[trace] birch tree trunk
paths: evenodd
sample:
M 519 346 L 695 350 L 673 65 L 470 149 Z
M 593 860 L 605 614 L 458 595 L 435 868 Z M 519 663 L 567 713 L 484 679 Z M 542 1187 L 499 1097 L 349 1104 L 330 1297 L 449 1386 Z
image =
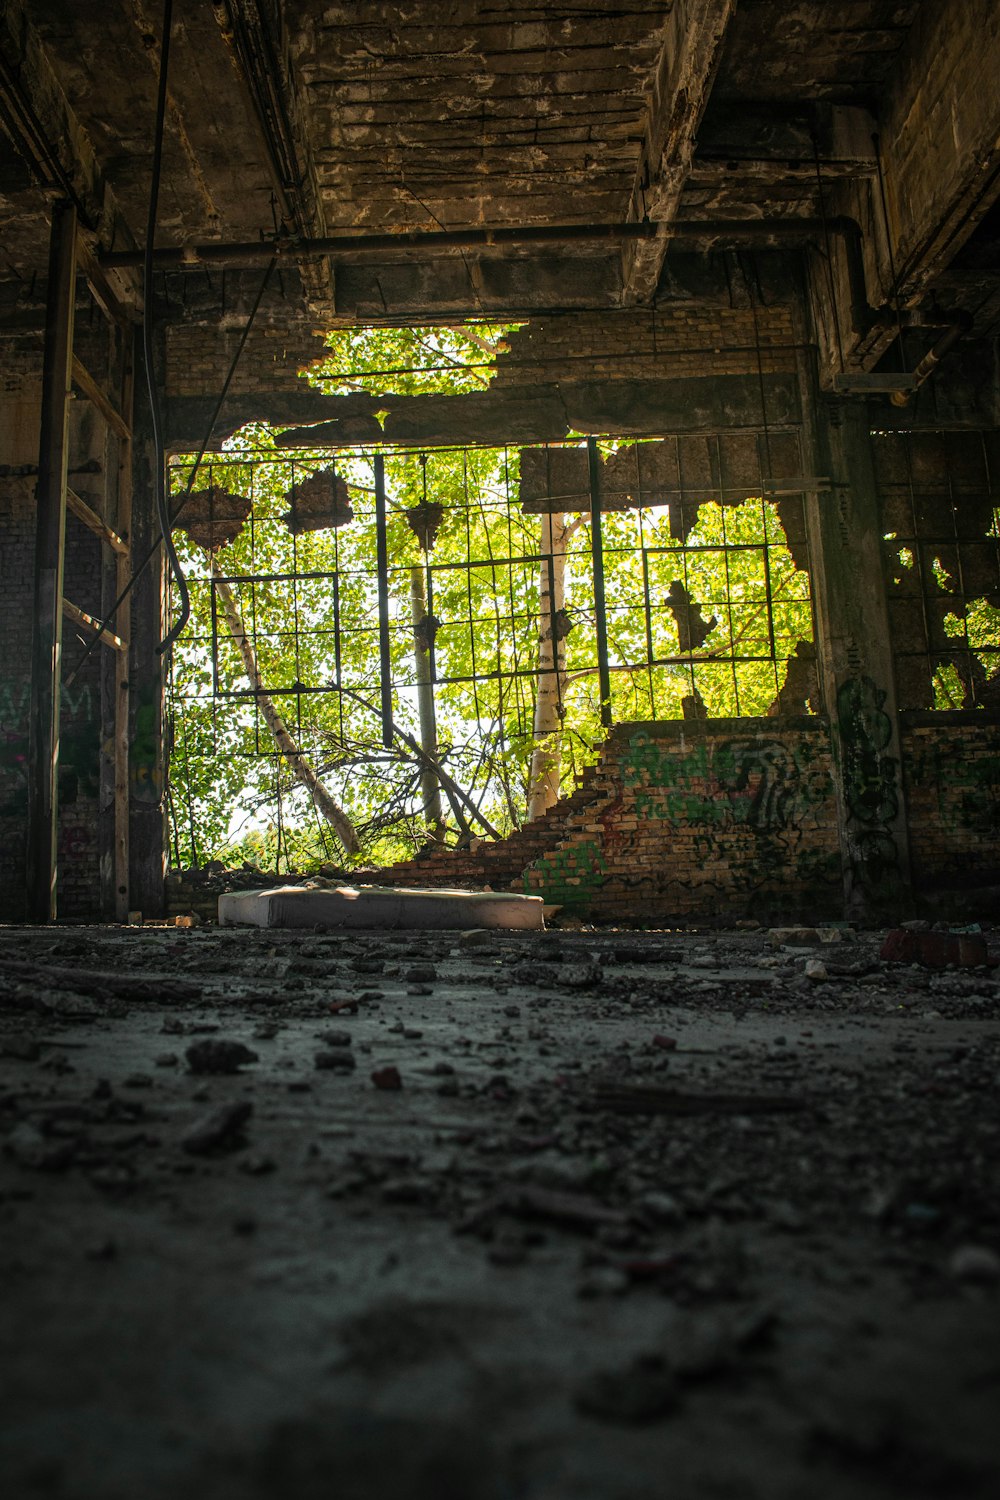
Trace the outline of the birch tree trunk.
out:
M 217 597 L 221 604 L 229 631 L 240 654 L 266 723 L 282 756 L 287 760 L 297 781 L 307 790 L 315 806 L 331 827 L 346 853 L 353 854 L 360 852 L 360 845 L 351 820 L 333 798 L 309 762 L 299 750 L 273 700 L 264 689 L 253 646 L 244 627 L 239 606 L 229 584 L 220 577 L 213 556 L 211 566 Z
M 539 591 L 540 600 L 538 665 L 533 732 L 534 745 L 530 765 L 527 806 L 527 822 L 535 820 L 558 801 L 562 758 L 562 707 L 566 681 L 565 664 L 566 617 L 564 607 L 567 539 L 575 527 L 562 513 L 542 515 Z

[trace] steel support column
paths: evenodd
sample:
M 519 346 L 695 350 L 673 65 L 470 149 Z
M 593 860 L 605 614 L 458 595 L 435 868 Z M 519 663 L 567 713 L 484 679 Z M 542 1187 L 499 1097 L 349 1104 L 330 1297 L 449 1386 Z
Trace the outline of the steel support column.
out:
M 587 442 L 591 509 L 591 542 L 601 721 L 603 727 L 610 727 L 612 722 L 610 698 L 611 694 L 606 609 L 602 523 L 601 480 L 601 462 L 596 438 L 590 437 Z
M 383 455 L 378 453 L 374 460 L 377 566 L 381 717 L 383 745 L 388 748 L 393 744 L 391 650 L 389 621 L 388 556 L 386 504 Z
M 68 460 L 68 403 L 71 385 L 76 266 L 77 213 L 73 204 L 62 202 L 54 207 L 51 227 L 39 451 L 29 733 L 27 887 L 27 916 L 32 922 L 48 922 L 56 917 L 59 733 L 66 491 Z

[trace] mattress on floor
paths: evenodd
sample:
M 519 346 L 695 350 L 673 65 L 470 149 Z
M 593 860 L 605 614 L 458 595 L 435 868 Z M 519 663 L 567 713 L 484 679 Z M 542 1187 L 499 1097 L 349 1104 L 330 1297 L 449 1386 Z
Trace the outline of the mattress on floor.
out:
M 452 890 L 343 886 L 330 889 L 290 886 L 225 893 L 218 900 L 219 925 L 250 925 L 268 928 L 310 928 L 321 925 L 333 928 L 433 929 L 437 930 L 483 928 L 540 930 L 544 928 L 542 898 L 517 894 Z

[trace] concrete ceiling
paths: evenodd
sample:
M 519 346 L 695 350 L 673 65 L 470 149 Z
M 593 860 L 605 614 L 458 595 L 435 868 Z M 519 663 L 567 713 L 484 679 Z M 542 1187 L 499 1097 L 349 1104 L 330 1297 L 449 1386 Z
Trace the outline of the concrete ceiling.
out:
M 649 220 L 659 237 L 640 244 L 579 243 L 539 260 L 539 278 L 574 285 L 579 305 L 648 300 L 656 293 L 669 243 L 684 225 L 705 244 L 705 225 L 736 220 L 793 221 L 829 212 L 855 212 L 873 237 L 879 214 L 873 132 L 908 128 L 898 94 L 923 65 L 919 49 L 941 48 L 927 28 L 943 22 L 937 0 L 634 0 L 622 5 L 586 0 L 563 6 L 520 0 L 439 0 L 431 6 L 387 0 L 215 0 L 175 0 L 158 246 L 260 240 L 281 224 L 293 237 L 550 224 L 602 226 Z M 99 249 L 122 248 L 142 240 L 149 188 L 162 11 L 158 0 L 8 0 L 0 17 L 0 124 L 10 148 L 0 169 L 0 276 L 22 281 L 44 265 L 48 201 L 66 185 L 24 134 L 38 133 L 86 207 Z M 951 260 L 978 229 L 979 246 L 963 276 L 958 263 L 948 292 L 973 287 L 981 310 L 991 295 L 992 185 L 948 239 Z M 306 295 L 342 317 L 328 264 L 301 263 Z M 478 255 L 481 263 L 523 257 L 523 250 L 491 248 Z M 912 285 L 925 296 L 931 277 L 916 266 Z M 962 0 L 948 12 L 982 9 L 988 0 Z

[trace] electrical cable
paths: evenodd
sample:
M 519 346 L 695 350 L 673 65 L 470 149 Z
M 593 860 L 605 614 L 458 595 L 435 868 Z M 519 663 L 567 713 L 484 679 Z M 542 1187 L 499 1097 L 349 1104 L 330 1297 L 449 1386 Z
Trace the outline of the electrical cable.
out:
M 143 265 L 143 304 L 142 337 L 145 370 L 150 406 L 154 453 L 154 494 L 162 541 L 180 598 L 180 614 L 157 648 L 158 653 L 165 652 L 185 627 L 190 616 L 190 598 L 185 577 L 173 543 L 166 491 L 166 466 L 163 416 L 154 367 L 154 247 L 165 128 L 172 6 L 173 0 L 164 0 L 160 53 L 153 157 Z

